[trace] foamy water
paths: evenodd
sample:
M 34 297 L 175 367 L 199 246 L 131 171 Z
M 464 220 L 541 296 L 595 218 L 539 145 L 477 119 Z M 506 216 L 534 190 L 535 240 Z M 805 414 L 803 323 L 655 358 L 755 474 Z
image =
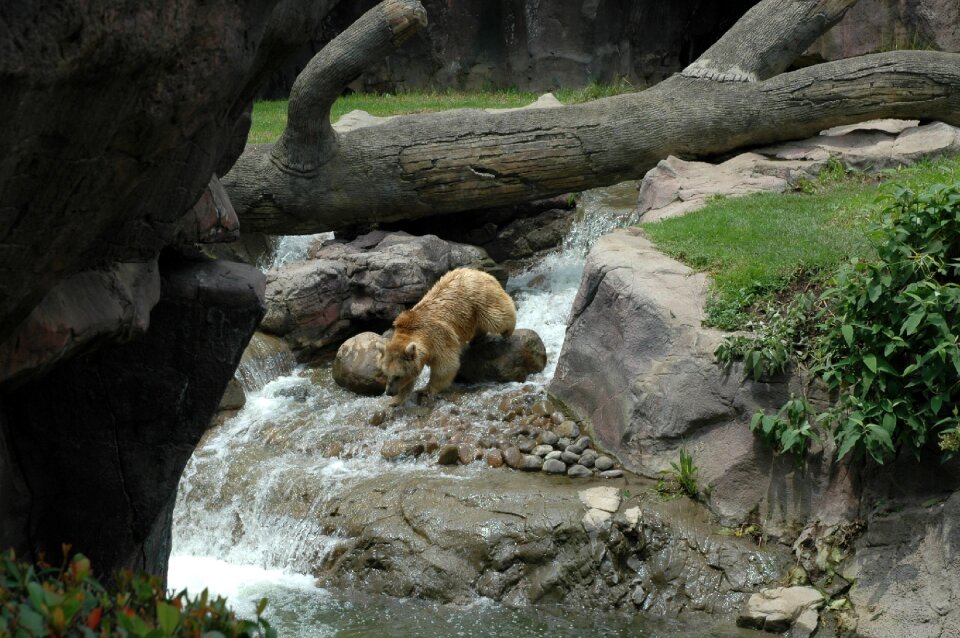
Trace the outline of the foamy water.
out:
M 272 601 L 267 615 L 281 623 L 283 636 L 388 635 L 382 626 L 353 607 L 353 601 L 334 600 L 307 575 L 340 540 L 325 533 L 317 522 L 330 500 L 354 484 L 374 476 L 448 473 L 444 468 L 412 460 L 385 461 L 379 453 L 382 444 L 408 431 L 408 419 L 398 417 L 381 428 L 367 426 L 371 417 L 385 406 L 383 397 L 360 397 L 333 384 L 327 369 L 316 372 L 302 370 L 265 382 L 261 371 L 239 414 L 208 434 L 188 464 L 181 482 L 174 514 L 174 541 L 169 578 L 170 588 L 209 589 L 212 593 L 228 596 L 239 613 L 250 615 L 257 600 L 266 595 Z M 633 183 L 583 195 L 583 207 L 563 249 L 549 255 L 524 272 L 511 278 L 507 288 L 519 306 L 517 327 L 534 329 L 544 341 L 549 359 L 544 371 L 526 381 L 542 388 L 552 379 L 563 342 L 569 311 L 578 289 L 587 250 L 598 236 L 627 221 L 637 192 Z M 521 635 L 551 635 L 556 623 L 573 623 L 560 617 L 543 624 L 532 615 L 495 608 L 485 626 L 442 621 L 420 603 L 377 600 L 373 603 L 398 626 L 409 626 L 409 631 L 389 635 L 491 635 L 522 630 Z M 490 384 L 466 392 L 456 405 L 480 427 L 485 427 L 484 415 L 507 393 L 522 384 Z M 314 236 L 280 239 L 271 267 L 303 258 Z M 487 471 L 478 463 L 460 469 L 457 477 Z M 344 446 L 339 458 L 324 456 L 330 445 Z M 342 633 L 345 627 L 362 627 L 371 633 Z M 423 623 L 405 617 L 408 613 L 419 614 Z

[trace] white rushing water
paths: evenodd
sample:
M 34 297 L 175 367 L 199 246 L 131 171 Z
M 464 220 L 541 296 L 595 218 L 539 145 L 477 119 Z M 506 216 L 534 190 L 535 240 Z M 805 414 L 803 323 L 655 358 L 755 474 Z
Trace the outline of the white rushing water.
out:
M 324 533 L 318 522 L 326 504 L 345 487 L 383 473 L 444 473 L 443 468 L 414 461 L 385 461 L 378 452 L 384 442 L 397 436 L 406 425 L 402 418 L 391 421 L 382 429 L 365 425 L 383 405 L 383 397 L 361 397 L 340 388 L 331 381 L 328 367 L 313 371 L 276 367 L 289 373 L 267 380 L 263 370 L 244 370 L 242 362 L 239 376 L 248 392 L 246 405 L 235 417 L 208 433 L 190 461 L 181 480 L 174 516 L 174 542 L 169 574 L 170 588 L 196 592 L 205 587 L 215 594 L 228 596 L 239 613 L 251 615 L 255 602 L 266 595 L 271 601 L 267 616 L 290 617 L 282 635 L 305 636 L 339 635 L 336 626 L 364 624 L 350 602 L 335 601 L 306 575 L 339 540 Z M 636 195 L 635 182 L 583 194 L 575 224 L 563 247 L 509 280 L 508 289 L 518 304 L 518 327 L 538 331 L 548 352 L 547 368 L 527 382 L 544 387 L 552 378 L 563 342 L 567 317 L 580 282 L 587 251 L 598 236 L 628 222 Z M 505 389 L 502 384 L 465 395 L 457 409 L 481 416 Z M 314 237 L 280 239 L 271 267 L 302 258 Z M 527 635 L 539 635 L 528 618 L 515 620 Z M 382 614 L 401 614 L 391 603 L 380 602 Z M 434 635 L 467 635 L 452 627 Z M 343 446 L 339 455 L 326 456 L 331 446 Z M 483 472 L 482 464 L 472 464 L 466 472 Z M 405 636 L 428 630 L 417 624 Z M 425 607 L 416 608 L 422 618 L 431 618 Z

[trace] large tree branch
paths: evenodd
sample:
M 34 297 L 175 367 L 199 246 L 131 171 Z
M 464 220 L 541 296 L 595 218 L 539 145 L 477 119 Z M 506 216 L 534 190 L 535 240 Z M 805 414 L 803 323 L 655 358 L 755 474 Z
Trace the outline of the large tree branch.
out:
M 284 171 L 306 176 L 314 175 L 318 168 L 335 155 L 338 138 L 330 123 L 330 109 L 344 87 L 364 70 L 381 59 L 426 24 L 426 12 L 417 0 L 386 0 L 367 12 L 349 28 L 326 45 L 308 64 L 293 83 L 289 102 L 287 126 L 271 153 L 276 166 Z
M 759 3 L 753 7 L 719 40 L 683 71 L 683 75 L 721 81 L 745 81 L 752 82 L 772 77 L 784 71 L 823 33 L 839 21 L 858 0 L 792 0 L 788 2 L 768 1 Z
M 276 149 L 269 146 L 250 147 L 223 180 L 245 229 L 278 234 L 313 233 L 359 223 L 401 219 L 501 205 L 638 178 L 670 153 L 687 158 L 710 157 L 747 146 L 809 136 L 827 127 L 878 117 L 910 117 L 960 123 L 960 54 L 903 51 L 839 61 L 776 76 L 763 81 L 732 81 L 723 73 L 718 81 L 709 74 L 679 74 L 645 91 L 569 107 L 490 114 L 476 109 L 395 118 L 384 124 L 343 134 L 323 165 L 308 176 L 276 168 Z M 780 68 L 788 54 L 840 17 L 852 0 L 766 0 L 711 49 L 714 69 L 740 68 L 759 78 Z M 806 17 L 795 25 L 802 34 L 765 29 L 763 19 L 781 14 Z M 748 37 L 741 25 L 753 23 L 757 32 L 756 46 L 733 47 L 731 36 Z M 779 37 L 781 55 L 772 64 L 760 61 L 757 51 L 776 51 Z

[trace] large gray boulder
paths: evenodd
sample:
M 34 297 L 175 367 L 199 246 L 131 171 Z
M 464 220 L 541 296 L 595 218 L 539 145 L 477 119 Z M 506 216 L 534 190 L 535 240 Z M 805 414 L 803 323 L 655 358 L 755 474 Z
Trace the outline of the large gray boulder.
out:
M 702 326 L 707 277 L 659 253 L 637 229 L 619 230 L 600 239 L 589 255 L 550 392 L 590 423 L 599 444 L 616 454 L 628 469 L 653 477 L 677 461 L 681 448 L 689 451 L 699 469 L 699 486 L 709 490 L 709 505 L 725 522 L 741 522 L 758 515 L 767 531 L 787 535 L 811 518 L 839 522 L 853 517 L 858 503 L 852 491 L 852 478 L 844 466 L 835 463 L 830 451 L 816 451 L 802 467 L 791 459 L 776 457 L 749 431 L 748 422 L 757 408 L 778 409 L 796 386 L 789 377 L 762 382 L 745 381 L 737 366 L 727 374 L 714 362 L 713 352 L 725 334 Z
M 400 232 L 374 231 L 348 242 L 334 240 L 311 249 L 306 260 L 289 264 L 267 273 L 267 314 L 261 327 L 264 331 L 283 337 L 300 356 L 309 356 L 369 327 L 385 329 L 401 311 L 415 304 L 443 274 L 457 267 L 491 268 L 493 264 L 481 249 L 445 241 L 430 235 L 419 237 Z

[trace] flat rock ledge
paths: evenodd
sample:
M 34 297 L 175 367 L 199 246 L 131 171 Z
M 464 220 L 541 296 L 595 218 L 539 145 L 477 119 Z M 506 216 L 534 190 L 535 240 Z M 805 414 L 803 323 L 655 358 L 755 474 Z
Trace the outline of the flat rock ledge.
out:
M 789 559 L 779 548 L 759 548 L 749 540 L 717 536 L 703 509 L 684 498 L 663 502 L 635 478 L 617 486 L 512 472 L 473 473 L 467 468 L 449 468 L 446 475 L 416 474 L 370 478 L 329 501 L 319 519 L 326 531 L 343 539 L 313 570 L 323 584 L 344 588 L 358 585 L 397 596 L 426 598 L 446 602 L 465 602 L 482 595 L 510 606 L 557 604 L 667 616 L 705 612 L 714 615 L 718 626 L 731 628 L 749 593 L 773 581 Z
M 845 167 L 869 172 L 913 164 L 917 161 L 960 153 L 960 129 L 941 122 L 919 125 L 918 120 L 897 120 L 885 119 L 829 129 L 812 138 L 762 148 L 736 156 L 719 164 L 686 161 L 670 156 L 648 172 L 641 183 L 638 199 L 638 213 L 640 221 L 651 222 L 683 215 L 703 207 L 711 197 L 719 195 L 734 197 L 760 192 L 781 193 L 794 187 L 801 181 L 814 179 L 831 160 L 840 162 Z

